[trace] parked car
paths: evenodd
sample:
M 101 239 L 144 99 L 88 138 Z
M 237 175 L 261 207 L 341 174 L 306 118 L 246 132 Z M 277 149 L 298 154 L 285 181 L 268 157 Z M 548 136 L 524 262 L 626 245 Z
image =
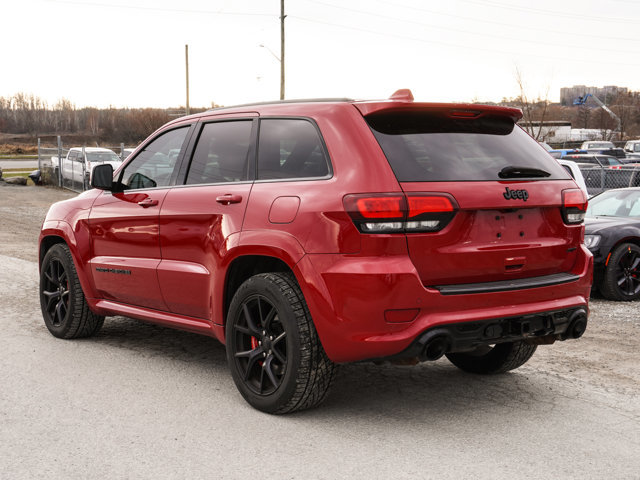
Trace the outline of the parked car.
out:
M 45 324 L 54 336 L 66 339 L 95 335 L 107 315 L 123 315 L 215 337 L 225 344 L 230 372 L 242 396 L 255 408 L 269 413 L 285 413 L 315 406 L 325 398 L 339 363 L 370 360 L 409 363 L 446 357 L 461 370 L 477 373 L 500 373 L 522 366 L 540 345 L 580 337 L 586 330 L 593 258 L 582 242 L 586 197 L 567 172 L 514 123 L 523 115 L 519 109 L 490 106 L 414 102 L 410 91 L 401 90 L 385 101 L 334 100 L 269 103 L 218 109 L 174 120 L 156 131 L 114 172 L 110 164 L 95 167 L 91 191 L 52 206 L 41 229 L 39 255 L 41 270 L 40 297 Z
M 587 153 L 591 153 L 595 154 L 615 157 L 619 159 L 621 163 L 626 163 L 626 154 L 622 148 L 611 148 L 607 149 L 592 149 L 587 151 Z
M 69 150 L 66 157 L 62 161 L 62 167 L 60 167 L 60 162 L 57 156 L 52 156 L 51 161 L 54 172 L 54 178 L 58 178 L 60 168 L 62 178 L 88 186 L 93 169 L 98 165 L 107 163 L 116 168 L 122 164 L 122 160 L 111 149 L 92 147 L 74 147 Z
M 573 161 L 580 165 L 596 165 L 602 167 L 623 166 L 622 162 L 616 157 L 591 153 L 585 154 L 576 154 L 566 155 L 561 158 Z
M 611 149 L 615 148 L 614 143 L 610 141 L 584 141 L 579 149 L 586 150 L 596 150 Z
M 130 155 L 135 151 L 135 148 L 124 148 L 122 152 L 121 153 L 121 157 L 123 161 Z
M 588 152 L 587 150 L 573 149 L 552 149 L 547 152 L 551 155 L 551 156 L 557 159 L 559 159 L 568 156 L 568 155 L 587 154 Z
M 556 160 L 563 166 L 572 177 L 580 188 L 582 189 L 586 196 L 589 196 L 587 187 L 582 173 L 577 163 L 573 161 L 565 159 L 560 159 Z
M 618 158 L 604 155 L 590 154 L 582 154 L 578 155 L 570 155 L 562 158 L 576 163 L 581 171 L 590 197 L 608 189 L 635 186 L 640 185 L 640 171 L 637 164 L 622 164 Z
M 640 188 L 630 188 L 609 190 L 594 197 L 589 201 L 585 223 L 585 243 L 594 255 L 594 287 L 598 289 L 606 299 L 628 301 L 640 298 Z
M 625 153 L 628 158 L 636 158 L 640 157 L 640 140 L 631 140 L 627 141 L 623 149 Z
M 640 154 L 640 140 L 631 140 L 626 142 L 623 148 L 625 152 L 632 153 L 636 153 Z

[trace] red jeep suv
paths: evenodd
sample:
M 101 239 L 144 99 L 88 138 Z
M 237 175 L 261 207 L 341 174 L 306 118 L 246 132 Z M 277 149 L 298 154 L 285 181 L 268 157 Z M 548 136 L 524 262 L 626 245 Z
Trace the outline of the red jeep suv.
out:
M 447 357 L 455 366 L 471 373 L 497 373 L 517 368 L 528 360 L 539 345 L 581 336 L 586 329 L 593 258 L 583 244 L 586 197 L 563 168 L 517 125 L 520 110 L 491 106 L 414 102 L 410 90 L 401 90 L 385 101 L 322 100 L 290 101 L 222 108 L 174 120 L 149 136 L 114 174 L 111 165 L 96 166 L 91 179 L 93 190 L 51 206 L 40 234 L 40 298 L 45 324 L 56 338 L 77 338 L 96 334 L 108 315 L 121 315 L 212 336 L 225 343 L 230 371 L 241 394 L 254 408 L 271 413 L 285 413 L 315 406 L 325 398 L 339 363 L 369 360 L 410 363 Z

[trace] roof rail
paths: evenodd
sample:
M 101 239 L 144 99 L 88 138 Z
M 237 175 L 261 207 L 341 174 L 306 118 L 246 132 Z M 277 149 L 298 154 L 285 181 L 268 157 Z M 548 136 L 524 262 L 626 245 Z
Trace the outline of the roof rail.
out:
M 305 103 L 309 103 L 352 102 L 356 100 L 348 98 L 310 98 L 308 99 L 304 99 L 282 100 L 259 102 L 235 105 L 230 106 L 216 107 L 206 111 L 217 111 L 227 109 L 232 109 L 245 107 L 269 105 L 288 104 Z

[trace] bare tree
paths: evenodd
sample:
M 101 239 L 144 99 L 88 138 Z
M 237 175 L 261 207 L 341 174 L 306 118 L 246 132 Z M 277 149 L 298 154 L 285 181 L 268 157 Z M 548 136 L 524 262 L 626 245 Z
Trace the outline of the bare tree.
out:
M 544 98 L 539 97 L 534 100 L 530 99 L 527 95 L 525 86 L 520 69 L 517 66 L 515 73 L 520 92 L 520 95 L 517 100 L 523 112 L 522 124 L 526 131 L 537 141 L 544 141 L 547 134 L 543 134 L 544 123 L 546 119 L 550 103 L 548 99 L 549 95 L 550 85 L 547 85 Z

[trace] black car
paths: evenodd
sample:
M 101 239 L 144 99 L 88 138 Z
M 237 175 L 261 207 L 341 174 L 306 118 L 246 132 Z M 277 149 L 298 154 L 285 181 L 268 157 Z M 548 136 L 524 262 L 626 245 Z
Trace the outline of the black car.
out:
M 628 301 L 640 298 L 640 188 L 611 189 L 590 199 L 585 220 L 585 243 L 594 256 L 594 285 L 606 299 Z

